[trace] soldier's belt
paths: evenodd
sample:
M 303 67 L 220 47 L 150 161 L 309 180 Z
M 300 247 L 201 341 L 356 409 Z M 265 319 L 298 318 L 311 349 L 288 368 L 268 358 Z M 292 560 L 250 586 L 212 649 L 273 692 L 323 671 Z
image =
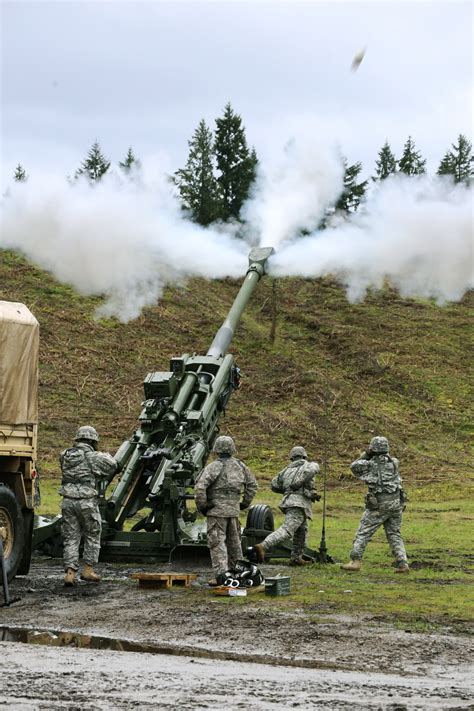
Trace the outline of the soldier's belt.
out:
M 220 496 L 222 495 L 229 496 L 233 496 L 237 498 L 237 500 L 240 500 L 240 491 L 235 489 L 227 489 L 221 488 L 223 489 L 218 489 L 216 493 Z

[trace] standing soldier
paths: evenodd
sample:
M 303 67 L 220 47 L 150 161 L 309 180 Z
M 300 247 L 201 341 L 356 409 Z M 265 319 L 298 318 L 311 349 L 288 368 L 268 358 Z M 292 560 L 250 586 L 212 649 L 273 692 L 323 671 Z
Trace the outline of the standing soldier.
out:
M 96 430 L 90 426 L 82 426 L 77 429 L 74 446 L 63 451 L 60 456 L 62 480 L 59 492 L 63 499 L 61 511 L 63 519 L 62 527 L 64 542 L 64 566 L 66 572 L 64 582 L 67 587 L 76 583 L 76 573 L 79 567 L 79 551 L 81 539 L 84 538 L 84 550 L 83 554 L 84 566 L 80 579 L 92 582 L 100 582 L 100 577 L 94 572 L 93 567 L 98 561 L 100 549 L 101 519 L 98 504 L 99 486 L 101 481 L 109 480 L 119 469 L 117 461 L 109 454 L 97 451 L 99 436 Z
M 289 457 L 291 463 L 281 471 L 271 482 L 271 487 L 274 492 L 285 494 L 279 506 L 285 515 L 285 520 L 282 526 L 267 536 L 264 541 L 248 551 L 250 557 L 256 557 L 259 562 L 264 562 L 265 554 L 275 547 L 292 539 L 292 548 L 290 565 L 299 566 L 309 564 L 315 561 L 303 558 L 308 529 L 307 520 L 312 518 L 312 502 L 321 498 L 313 489 L 314 479 L 319 470 L 318 463 L 308 461 L 308 456 L 303 446 L 296 446 L 291 449 Z
M 365 500 L 366 507 L 354 540 L 349 563 L 340 567 L 345 570 L 356 571 L 361 570 L 361 562 L 364 551 L 368 543 L 378 528 L 383 525 L 388 542 L 397 564 L 395 573 L 408 573 L 409 569 L 406 551 L 400 530 L 406 497 L 401 486 L 402 481 L 399 472 L 399 461 L 389 455 L 389 444 L 387 438 L 380 436 L 376 436 L 371 440 L 368 450 L 350 466 L 352 473 L 358 478 L 368 484 L 369 490 Z
M 236 451 L 233 439 L 228 436 L 219 436 L 215 441 L 213 450 L 218 456 L 217 460 L 207 465 L 198 477 L 195 488 L 195 500 L 197 509 L 207 517 L 207 539 L 210 552 L 212 565 L 218 584 L 222 584 L 227 576 L 228 571 L 234 567 L 237 560 L 243 557 L 239 516 L 239 511 L 249 508 L 257 489 L 257 483 L 253 474 L 244 463 L 234 457 Z

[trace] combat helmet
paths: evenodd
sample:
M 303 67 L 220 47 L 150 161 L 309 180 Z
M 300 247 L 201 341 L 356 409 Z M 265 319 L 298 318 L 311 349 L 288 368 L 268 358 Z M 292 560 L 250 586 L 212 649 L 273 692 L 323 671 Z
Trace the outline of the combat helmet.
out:
M 91 426 L 80 426 L 77 431 L 75 437 L 75 441 L 82 440 L 87 440 L 98 443 L 99 439 L 99 436 L 96 430 Z
M 213 448 L 213 452 L 219 455 L 235 455 L 236 451 L 235 445 L 233 439 L 229 436 L 220 436 L 216 438 Z
M 308 460 L 308 456 L 306 451 L 304 447 L 300 446 L 296 446 L 291 449 L 289 456 L 290 461 L 291 460 L 303 458 Z
M 380 436 L 372 437 L 369 448 L 372 453 L 377 454 L 388 454 L 389 450 L 389 443 L 386 437 Z

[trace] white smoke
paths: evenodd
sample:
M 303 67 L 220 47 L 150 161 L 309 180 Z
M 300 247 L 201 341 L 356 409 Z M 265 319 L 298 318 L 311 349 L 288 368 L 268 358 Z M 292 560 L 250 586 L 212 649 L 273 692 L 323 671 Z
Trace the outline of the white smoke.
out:
M 207 278 L 238 277 L 244 273 L 247 265 L 247 245 L 240 240 L 212 229 L 204 229 L 184 218 L 168 180 L 163 176 L 129 180 L 116 173 L 108 173 L 100 182 L 91 186 L 85 179 L 69 182 L 63 179 L 31 178 L 25 183 L 14 183 L 2 201 L 0 247 L 14 249 L 25 254 L 28 259 L 50 272 L 59 280 L 69 284 L 85 295 L 106 295 L 106 300 L 98 315 L 112 315 L 124 322 L 137 317 L 145 306 L 155 304 L 159 298 L 165 285 L 178 282 L 190 276 L 199 276 Z
M 315 230 L 329 205 L 334 204 L 342 188 L 343 167 L 337 153 L 300 140 L 289 143 L 282 155 L 262 164 L 252 197 L 244 207 L 246 239 L 250 242 L 278 248 L 268 267 L 273 275 L 315 277 L 333 274 L 346 285 L 350 300 L 361 299 L 369 287 L 381 288 L 387 278 L 405 296 L 436 297 L 440 302 L 459 299 L 473 284 L 472 259 L 472 191 L 440 178 L 394 176 L 378 184 L 358 213 L 336 226 L 301 237 L 301 232 Z M 141 171 L 130 179 L 111 171 L 98 183 L 91 186 L 85 179 L 74 181 L 31 176 L 27 183 L 14 183 L 2 201 L 0 247 L 14 249 L 81 293 L 106 296 L 99 314 L 115 316 L 124 322 L 138 316 L 144 307 L 157 303 L 165 286 L 193 276 L 215 278 L 244 276 L 247 265 L 248 243 L 236 237 L 237 225 L 217 225 L 204 229 L 188 220 L 181 211 L 170 182 L 153 162 L 152 171 L 145 161 Z
M 463 185 L 454 186 L 449 180 L 424 176 L 414 177 L 396 175 L 380 182 L 364 207 L 341 226 L 313 233 L 282 248 L 271 260 L 271 273 L 276 276 L 289 276 L 318 277 L 330 274 L 335 276 L 346 285 L 349 300 L 362 299 L 369 287 L 381 288 L 386 280 L 399 289 L 402 296 L 434 297 L 440 302 L 458 300 L 474 285 L 473 252 L 472 191 Z
M 336 150 L 311 138 L 303 140 L 299 137 L 288 142 L 281 153 L 270 155 L 265 164 L 259 163 L 257 176 L 251 197 L 243 207 L 241 214 L 246 224 L 246 234 L 250 242 L 259 242 L 265 246 L 276 246 L 285 241 L 292 238 L 301 230 L 309 231 L 316 228 L 325 214 L 327 207 L 334 204 L 342 191 L 344 171 L 342 161 Z

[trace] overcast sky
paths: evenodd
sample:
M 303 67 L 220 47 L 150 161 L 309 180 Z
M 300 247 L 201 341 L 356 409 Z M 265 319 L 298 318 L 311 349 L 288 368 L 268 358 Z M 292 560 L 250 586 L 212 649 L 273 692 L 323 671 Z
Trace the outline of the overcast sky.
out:
M 55 2 L 1 0 L 2 117 L 1 148 L 3 183 L 19 161 L 29 172 L 74 173 L 93 141 L 98 140 L 109 160 L 122 160 L 130 144 L 138 157 L 159 156 L 168 171 L 182 167 L 187 155 L 187 142 L 202 117 L 212 126 L 228 100 L 242 116 L 249 141 L 261 156 L 297 133 L 316 132 L 323 140 L 338 142 L 351 161 L 362 160 L 365 175 L 373 173 L 376 155 L 387 138 L 398 157 L 409 133 L 433 170 L 460 132 L 472 137 L 472 8 L 469 2 L 199 2 L 143 2 L 59 0 Z M 354 55 L 366 45 L 367 51 L 357 73 L 349 70 Z

